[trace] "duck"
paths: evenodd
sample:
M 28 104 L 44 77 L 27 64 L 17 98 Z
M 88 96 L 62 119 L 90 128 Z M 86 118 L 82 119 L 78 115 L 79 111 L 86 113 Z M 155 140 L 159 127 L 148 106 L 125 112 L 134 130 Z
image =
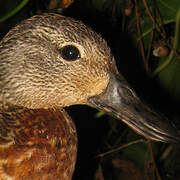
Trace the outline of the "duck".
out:
M 73 175 L 76 161 L 77 147 L 77 134 L 75 124 L 64 108 L 73 105 L 81 104 L 88 105 L 115 117 L 121 120 L 132 128 L 138 133 L 151 140 L 173 143 L 179 142 L 179 134 L 172 124 L 167 123 L 164 117 L 147 106 L 138 96 L 125 79 L 118 71 L 115 60 L 107 43 L 101 36 L 85 24 L 78 20 L 58 14 L 51 13 L 36 15 L 28 19 L 21 22 L 10 30 L 0 42 L 0 180 L 71 180 Z

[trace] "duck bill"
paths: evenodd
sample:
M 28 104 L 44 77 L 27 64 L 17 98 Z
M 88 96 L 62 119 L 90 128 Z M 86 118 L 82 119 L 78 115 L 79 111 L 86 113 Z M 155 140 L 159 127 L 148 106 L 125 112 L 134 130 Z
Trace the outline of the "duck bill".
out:
M 139 134 L 144 136 L 148 139 L 165 142 L 172 143 L 180 142 L 180 139 L 178 135 L 177 131 L 173 125 L 168 122 L 168 119 L 158 113 L 155 112 L 146 105 L 139 99 L 134 91 L 130 87 L 126 81 L 121 75 L 110 74 L 110 79 L 107 87 L 104 92 L 96 96 L 91 97 L 88 99 L 89 105 L 107 113 L 121 120 L 133 129 Z

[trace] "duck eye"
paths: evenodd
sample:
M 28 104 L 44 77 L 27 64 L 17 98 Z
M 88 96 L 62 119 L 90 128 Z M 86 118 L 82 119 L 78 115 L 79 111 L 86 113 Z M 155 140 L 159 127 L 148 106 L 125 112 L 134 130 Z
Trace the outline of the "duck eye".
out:
M 80 58 L 80 53 L 78 49 L 79 48 L 74 47 L 76 46 L 70 45 L 66 45 L 68 46 L 65 46 L 60 49 L 60 53 L 63 59 L 69 61 L 74 61 Z

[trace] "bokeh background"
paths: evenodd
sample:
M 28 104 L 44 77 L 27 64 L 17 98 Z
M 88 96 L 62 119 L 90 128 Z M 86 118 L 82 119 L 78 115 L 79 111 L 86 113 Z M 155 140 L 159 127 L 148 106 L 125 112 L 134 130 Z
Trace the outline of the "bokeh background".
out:
M 180 101 L 180 33 L 180 4 L 179 0 L 84 0 L 8 0 L 4 1 L 0 0 L 0 39 L 14 26 L 19 22 L 34 15 L 49 12 L 55 12 L 81 20 L 103 36 L 107 41 L 117 62 L 118 68 L 138 94 L 144 101 L 158 111 L 166 115 L 175 126 L 180 129 L 180 113 L 179 109 Z M 75 106 L 67 108 L 67 110 L 74 120 L 77 127 L 79 144 L 78 149 L 78 155 L 76 169 L 74 175 L 73 180 L 154 180 L 176 180 L 180 179 L 180 157 L 178 144 L 167 144 L 155 142 L 151 142 L 138 135 L 119 120 L 114 119 L 89 107 L 83 106 Z

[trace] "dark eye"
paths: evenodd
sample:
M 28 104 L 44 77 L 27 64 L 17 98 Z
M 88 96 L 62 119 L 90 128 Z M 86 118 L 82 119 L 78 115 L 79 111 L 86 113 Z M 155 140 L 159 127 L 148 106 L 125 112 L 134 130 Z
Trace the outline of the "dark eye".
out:
M 60 53 L 63 59 L 68 61 L 72 61 L 76 60 L 80 58 L 80 53 L 78 49 L 79 48 L 74 47 L 76 46 L 70 45 L 68 45 L 60 49 Z

